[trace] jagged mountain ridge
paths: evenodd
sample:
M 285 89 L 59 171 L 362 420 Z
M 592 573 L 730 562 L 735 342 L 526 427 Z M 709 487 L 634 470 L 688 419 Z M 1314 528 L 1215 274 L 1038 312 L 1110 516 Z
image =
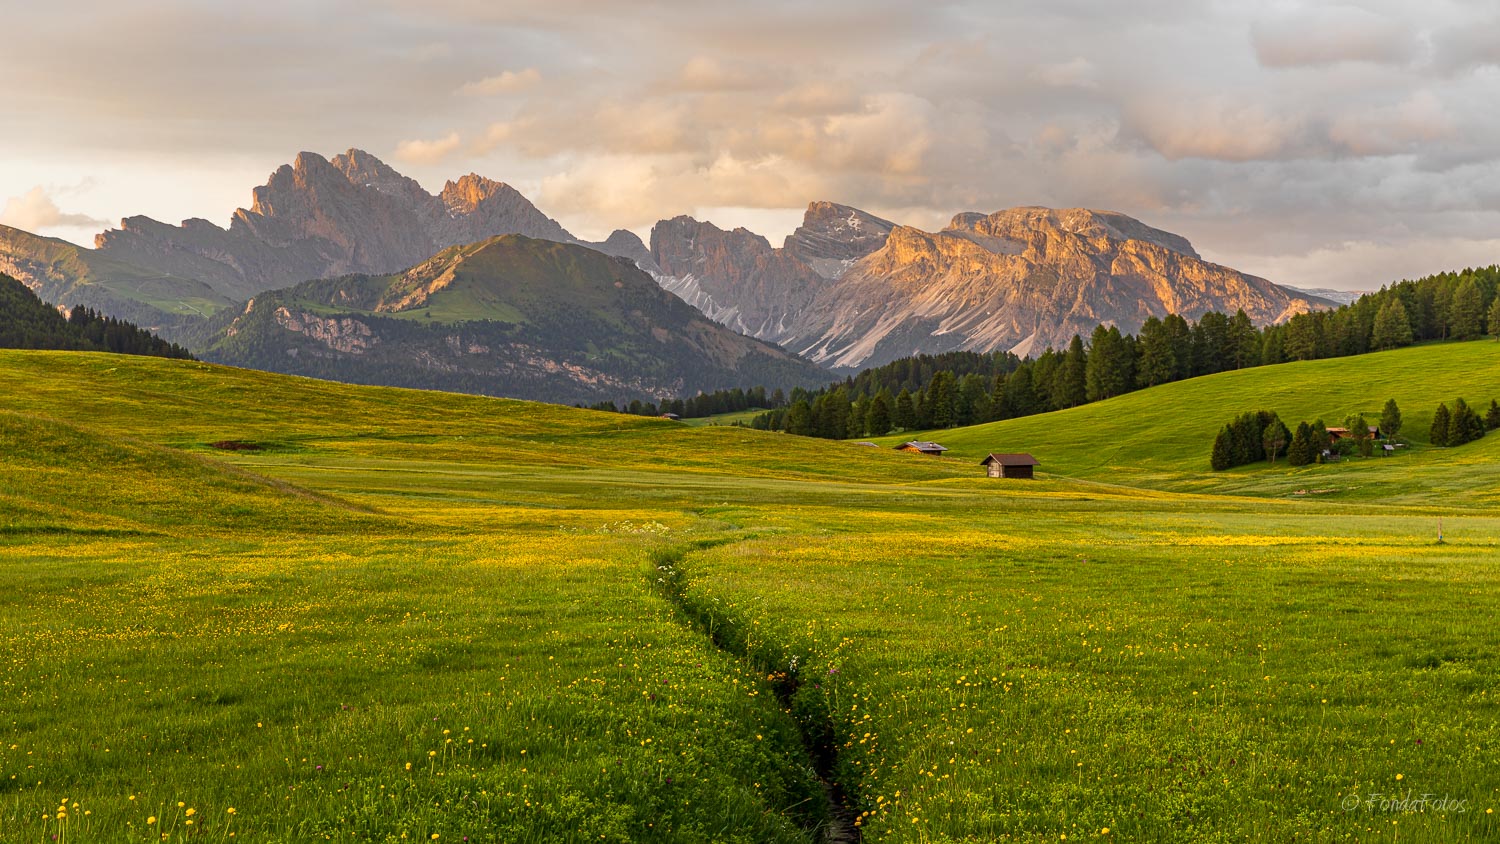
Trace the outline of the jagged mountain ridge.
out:
M 1148 317 L 1176 313 L 1193 319 L 1212 309 L 1231 313 L 1242 308 L 1258 324 L 1277 322 L 1305 310 L 1330 307 L 1333 303 L 1203 260 L 1187 239 L 1115 212 L 1024 207 L 988 214 L 961 212 L 939 233 L 896 225 L 846 206 L 813 202 L 800 226 L 779 250 L 747 230 L 727 232 L 682 216 L 659 224 L 652 232 L 652 249 L 663 274 L 658 281 L 716 319 L 834 368 L 847 369 L 880 364 L 915 353 L 1010 350 L 1022 355 L 1065 345 L 1074 333 L 1085 335 L 1103 322 L 1134 332 Z
M 828 372 L 775 346 L 731 331 L 667 292 L 631 261 L 577 245 L 510 234 L 444 251 L 398 274 L 355 274 L 311 281 L 258 295 L 237 312 L 226 312 L 197 347 L 205 360 L 351 382 L 470 392 L 571 403 L 640 398 L 656 399 L 752 383 L 786 387 L 819 385 L 828 381 Z
M 175 227 L 144 217 L 132 217 L 96 237 L 96 251 L 107 257 L 172 276 L 195 279 L 227 297 L 241 301 L 262 291 L 286 287 L 305 280 L 354 273 L 386 273 L 409 267 L 446 248 L 507 233 L 568 243 L 582 243 L 509 185 L 473 174 L 449 182 L 436 196 L 366 151 L 352 149 L 329 160 L 310 152 L 299 153 L 292 164 L 279 167 L 263 185 L 254 189 L 251 207 L 236 210 L 226 230 L 202 219 L 190 219 Z M 629 232 L 617 232 L 608 242 L 587 245 L 613 255 L 613 250 L 644 252 L 644 245 Z

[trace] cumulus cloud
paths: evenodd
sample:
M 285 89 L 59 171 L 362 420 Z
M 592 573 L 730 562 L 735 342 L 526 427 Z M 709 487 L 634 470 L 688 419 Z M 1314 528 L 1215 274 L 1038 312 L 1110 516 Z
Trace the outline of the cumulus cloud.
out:
M 497 75 L 466 83 L 459 89 L 459 93 L 469 96 L 491 96 L 522 91 L 535 85 L 542 80 L 542 73 L 534 66 L 517 71 L 507 70 Z
M 443 161 L 460 148 L 462 141 L 458 132 L 453 132 L 441 138 L 430 140 L 402 140 L 396 145 L 395 158 L 400 161 L 415 164 L 435 164 Z
M 0 214 L 0 223 L 33 232 L 56 228 L 103 228 L 109 225 L 109 221 L 87 215 L 61 211 L 54 200 L 42 186 L 36 186 L 22 195 L 9 198 Z
M 1243 162 L 1291 157 L 1300 154 L 1306 125 L 1298 115 L 1280 112 L 1259 104 L 1218 96 L 1186 100 L 1155 95 L 1135 102 L 1126 111 L 1129 129 L 1167 160 L 1199 158 L 1231 162 Z
M 81 0 L 73 5 L 18 4 L 6 21 L 28 34 L 0 55 L 11 111 L 29 119 L 8 128 L 0 172 L 0 196 L 23 197 L 37 181 L 66 182 L 82 163 L 104 177 L 89 201 L 171 219 L 227 216 L 234 198 L 300 149 L 338 150 L 353 145 L 384 151 L 432 189 L 446 176 L 470 169 L 517 185 L 577 233 L 648 228 L 655 219 L 683 213 L 732 213 L 745 220 L 793 220 L 811 198 L 848 202 L 903 222 L 938 226 L 957 211 L 1035 204 L 1113 208 L 1181 232 L 1207 254 L 1230 256 L 1253 272 L 1329 273 L 1340 255 L 1355 263 L 1374 244 L 1486 243 L 1500 227 L 1500 114 L 1491 115 L 1500 90 L 1500 17 L 1476 0 L 1422 4 L 1385 0 L 1278 0 L 1269 4 L 1204 3 L 1197 0 L 1047 0 L 910 2 L 906 0 L 765 0 L 749 15 L 741 2 L 563 0 L 541 4 L 430 0 L 349 0 L 216 4 L 169 0 L 138 6 Z M 194 166 L 193 191 L 151 190 Z M 1300 264 L 1289 258 L 1321 249 L 1330 257 Z M 1439 249 L 1414 251 L 1446 267 Z

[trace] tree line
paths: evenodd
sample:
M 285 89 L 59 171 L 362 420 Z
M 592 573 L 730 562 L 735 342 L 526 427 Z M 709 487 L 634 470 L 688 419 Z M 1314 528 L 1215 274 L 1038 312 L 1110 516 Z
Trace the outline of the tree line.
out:
M 661 402 L 601 403 L 594 408 L 647 415 L 669 412 L 688 418 L 764 408 L 748 427 L 836 439 L 963 426 L 1065 409 L 1148 387 L 1219 372 L 1287 362 L 1356 355 L 1435 340 L 1465 340 L 1500 332 L 1500 265 L 1399 282 L 1336 309 L 1299 314 L 1281 324 L 1257 328 L 1242 310 L 1232 315 L 1209 311 L 1193 322 L 1177 314 L 1148 318 L 1135 335 L 1099 324 L 1086 340 L 1076 334 L 1064 350 L 1049 348 L 1033 360 L 1006 352 L 954 352 L 903 358 L 816 389 L 766 395 L 764 388 L 724 390 Z
M 45 303 L 21 282 L 9 276 L 0 274 L 0 347 L 42 350 L 100 351 L 184 359 L 193 359 L 188 351 L 124 320 L 106 316 L 83 306 L 74 307 L 65 317 L 60 311 Z
M 1148 318 L 1134 336 L 1113 326 L 1098 325 L 1086 341 L 1076 334 L 1064 350 L 1048 349 L 1036 358 L 1023 360 L 1006 352 L 923 356 L 897 361 L 816 391 L 793 391 L 786 407 L 773 409 L 751 420 L 751 427 L 836 439 L 889 434 L 896 431 L 941 429 L 1044 413 L 1109 398 L 1134 390 L 1225 371 L 1293 361 L 1357 355 L 1426 341 L 1475 339 L 1487 333 L 1500 335 L 1500 265 L 1400 282 L 1333 310 L 1300 314 L 1281 324 L 1257 328 L 1242 310 L 1232 315 L 1208 311 L 1194 323 L 1177 314 Z M 964 368 L 943 368 L 942 363 L 965 361 Z
M 1219 471 L 1264 460 L 1274 464 L 1278 456 L 1284 454 L 1289 465 L 1300 466 L 1324 462 L 1331 457 L 1352 455 L 1371 456 L 1377 440 L 1384 439 L 1388 444 L 1407 443 L 1400 435 L 1404 425 L 1402 413 L 1395 399 L 1389 399 L 1384 406 L 1378 425 L 1372 426 L 1363 414 L 1349 415 L 1337 437 L 1320 418 L 1312 423 L 1300 422 L 1293 433 L 1274 412 L 1263 410 L 1241 414 L 1222 428 L 1213 443 L 1210 459 L 1211 468 Z M 1435 412 L 1429 434 L 1430 442 L 1436 446 L 1456 446 L 1482 438 L 1487 431 L 1500 429 L 1500 401 L 1493 399 L 1483 418 L 1462 399 L 1457 398 L 1451 411 L 1445 402 Z

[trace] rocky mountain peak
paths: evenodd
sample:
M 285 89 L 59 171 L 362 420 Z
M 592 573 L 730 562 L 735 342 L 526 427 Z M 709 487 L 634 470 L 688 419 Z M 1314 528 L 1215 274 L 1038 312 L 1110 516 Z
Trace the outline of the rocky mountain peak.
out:
M 807 208 L 802 223 L 786 240 L 783 248 L 790 254 L 805 262 L 825 278 L 837 278 L 859 259 L 883 247 L 895 224 L 853 207 L 825 201 L 813 201 Z
M 518 200 L 529 203 L 517 191 L 505 184 L 470 172 L 456 181 L 452 180 L 447 181 L 439 195 L 449 210 L 456 213 L 468 213 L 474 211 L 479 205 L 496 197 L 502 197 L 512 202 Z
M 1055 209 L 1037 206 L 1023 206 L 987 214 L 968 212 L 955 215 L 945 231 L 961 233 L 1019 243 L 1029 243 L 1040 237 L 1060 238 L 1069 236 L 1091 240 L 1138 241 L 1149 243 L 1192 258 L 1201 258 L 1189 241 L 1184 237 L 1152 227 L 1122 213 L 1081 208 Z
M 449 246 L 477 242 L 496 235 L 516 234 L 574 244 L 578 240 L 509 185 L 472 174 L 446 184 L 440 196 L 429 194 L 422 186 L 363 149 L 351 148 L 330 160 L 306 150 L 272 172 L 265 184 L 253 189 L 251 206 L 234 212 L 227 231 L 204 221 L 191 221 L 178 228 L 145 218 L 126 218 L 119 230 L 106 231 L 96 238 L 97 247 L 112 257 L 165 274 L 199 280 L 225 296 L 235 299 L 309 279 L 355 272 L 389 272 L 409 267 Z

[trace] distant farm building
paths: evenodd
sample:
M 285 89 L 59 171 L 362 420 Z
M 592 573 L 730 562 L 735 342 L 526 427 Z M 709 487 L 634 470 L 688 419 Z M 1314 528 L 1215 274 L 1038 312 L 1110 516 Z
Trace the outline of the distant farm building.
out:
M 681 418 L 679 414 L 668 412 L 660 414 L 660 418 L 661 418 L 673 421 L 680 421 Z
M 1001 454 L 991 453 L 985 459 L 981 461 L 981 465 L 987 467 L 988 476 L 992 478 L 1003 478 L 1030 479 L 1034 478 L 1034 468 L 1040 464 L 1032 455 L 1025 453 L 1011 453 Z
M 919 453 L 931 456 L 941 456 L 949 449 L 934 442 L 926 441 L 910 441 L 897 446 L 897 450 L 905 452 Z
M 1331 439 L 1334 441 L 1350 437 L 1350 432 L 1348 428 L 1342 427 L 1328 427 L 1326 429 Z M 1368 434 L 1370 438 L 1378 440 L 1383 438 L 1377 425 L 1370 425 L 1368 429 Z

